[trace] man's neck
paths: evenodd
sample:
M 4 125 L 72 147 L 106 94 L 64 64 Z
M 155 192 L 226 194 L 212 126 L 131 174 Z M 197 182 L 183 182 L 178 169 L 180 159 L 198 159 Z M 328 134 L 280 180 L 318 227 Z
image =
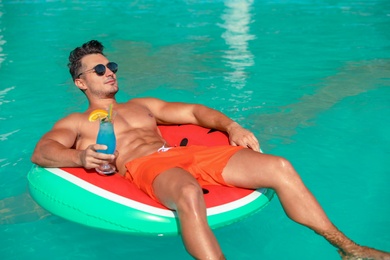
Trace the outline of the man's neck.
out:
M 109 108 L 109 107 L 112 103 L 115 106 L 117 103 L 115 99 L 116 98 L 105 98 L 107 99 L 90 100 L 89 101 L 89 109 L 96 109 L 100 108 L 105 109 Z

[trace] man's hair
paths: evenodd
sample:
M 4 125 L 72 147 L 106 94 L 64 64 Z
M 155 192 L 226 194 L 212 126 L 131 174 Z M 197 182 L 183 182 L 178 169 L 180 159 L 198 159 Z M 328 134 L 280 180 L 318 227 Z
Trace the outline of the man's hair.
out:
M 75 48 L 74 50 L 70 52 L 69 59 L 68 67 L 73 80 L 74 81 L 78 75 L 80 69 L 82 65 L 81 63 L 81 59 L 85 56 L 91 54 L 102 54 L 104 57 L 103 51 L 104 47 L 99 41 L 95 40 L 92 40 L 86 43 L 85 43 L 80 47 Z

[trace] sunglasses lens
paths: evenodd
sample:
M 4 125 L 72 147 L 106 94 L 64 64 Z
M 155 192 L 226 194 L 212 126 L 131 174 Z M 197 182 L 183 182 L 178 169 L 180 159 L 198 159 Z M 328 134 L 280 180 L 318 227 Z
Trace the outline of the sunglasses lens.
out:
M 116 73 L 118 69 L 118 67 L 117 63 L 113 62 L 109 62 L 107 65 L 108 68 L 114 73 Z
M 106 67 L 104 65 L 100 64 L 96 65 L 94 69 L 97 75 L 101 76 L 105 74 L 106 70 Z

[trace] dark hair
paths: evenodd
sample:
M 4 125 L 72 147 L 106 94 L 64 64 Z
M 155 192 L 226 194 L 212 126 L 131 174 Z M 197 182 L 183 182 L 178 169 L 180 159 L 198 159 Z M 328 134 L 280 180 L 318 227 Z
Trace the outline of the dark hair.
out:
M 74 50 L 70 52 L 68 65 L 69 71 L 72 77 L 73 81 L 75 80 L 79 73 L 79 71 L 82 65 L 81 63 L 81 59 L 85 56 L 91 54 L 102 54 L 104 57 L 103 51 L 104 47 L 99 41 L 95 40 L 92 40 L 86 43 L 85 43 L 80 47 L 75 48 Z

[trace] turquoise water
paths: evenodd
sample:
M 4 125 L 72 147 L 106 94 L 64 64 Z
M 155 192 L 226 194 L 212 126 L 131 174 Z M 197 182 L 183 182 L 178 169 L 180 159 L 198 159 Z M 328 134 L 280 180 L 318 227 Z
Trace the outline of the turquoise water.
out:
M 202 103 L 223 111 L 259 136 L 264 151 L 289 158 L 336 225 L 358 243 L 390 251 L 390 169 L 390 80 L 390 2 L 386 0 L 336 0 L 196 1 L 47 1 L 6 1 L 0 2 L 0 259 L 189 259 L 178 237 L 138 237 L 103 232 L 78 225 L 47 213 L 34 203 L 28 194 L 26 176 L 31 166 L 30 156 L 38 139 L 60 118 L 72 112 L 84 110 L 87 106 L 85 97 L 73 84 L 66 67 L 68 54 L 75 47 L 91 39 L 97 39 L 104 43 L 108 57 L 119 64 L 118 78 L 121 90 L 117 98 L 121 101 L 140 96 L 155 96 L 166 100 Z M 214 231 L 228 259 L 338 259 L 337 252 L 321 237 L 289 220 L 275 197 L 271 204 L 261 212 L 241 222 Z

